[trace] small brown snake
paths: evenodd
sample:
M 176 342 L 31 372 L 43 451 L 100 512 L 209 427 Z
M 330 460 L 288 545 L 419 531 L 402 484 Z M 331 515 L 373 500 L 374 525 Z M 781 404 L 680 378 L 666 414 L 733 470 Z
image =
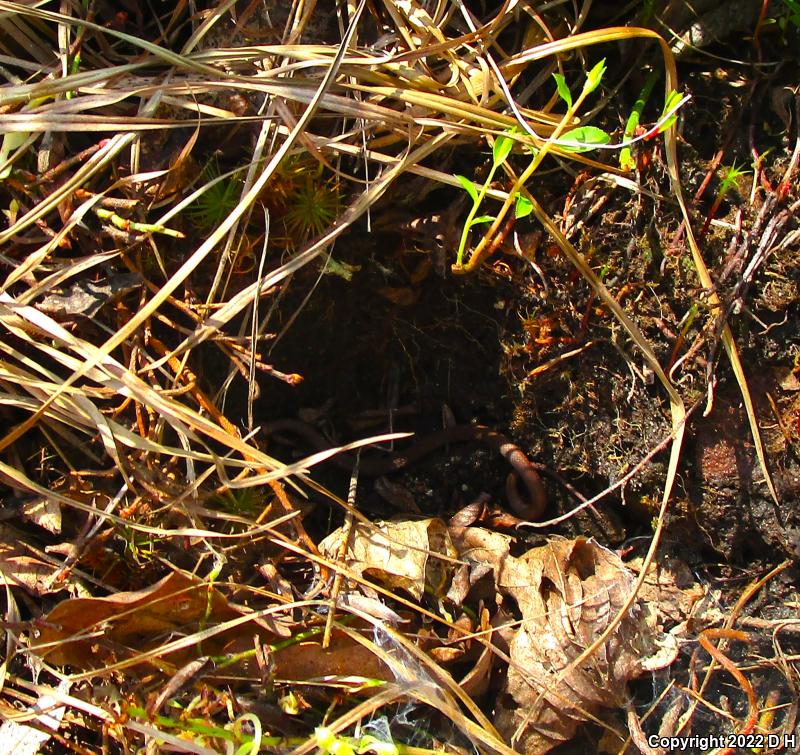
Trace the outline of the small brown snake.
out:
M 546 492 L 537 469 L 520 448 L 501 433 L 482 425 L 463 424 L 454 426 L 423 436 L 409 447 L 384 458 L 361 458 L 358 466 L 362 473 L 369 476 L 379 476 L 393 473 L 406 467 L 435 450 L 450 443 L 478 441 L 498 452 L 513 467 L 506 480 L 506 493 L 509 504 L 515 515 L 527 521 L 535 521 L 541 518 L 547 503 Z M 331 447 L 323 435 L 312 426 L 298 419 L 288 418 L 267 423 L 262 428 L 266 435 L 288 433 L 299 437 L 316 450 L 323 451 Z M 352 469 L 354 460 L 351 454 L 342 454 L 330 458 L 336 465 L 348 471 Z

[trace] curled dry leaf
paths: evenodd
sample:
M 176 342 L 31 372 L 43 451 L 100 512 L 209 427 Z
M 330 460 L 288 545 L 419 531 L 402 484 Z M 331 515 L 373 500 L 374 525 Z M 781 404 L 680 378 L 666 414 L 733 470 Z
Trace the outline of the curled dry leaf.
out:
M 697 583 L 691 570 L 683 561 L 665 554 L 659 554 L 651 565 L 640 592 L 639 597 L 647 603 L 657 607 L 659 624 L 669 628 L 686 621 L 689 617 L 698 601 L 702 599 L 705 593 L 703 587 Z M 643 561 L 642 557 L 628 561 L 628 567 L 639 574 Z
M 159 658 L 159 647 L 175 639 L 240 617 L 248 611 L 234 606 L 218 591 L 198 577 L 180 572 L 174 572 L 148 588 L 133 592 L 118 593 L 106 598 L 80 598 L 64 600 L 39 622 L 38 653 L 53 665 L 69 665 L 83 669 L 98 669 L 149 651 Z M 282 632 L 269 617 L 253 618 L 252 622 L 243 623 L 203 641 L 203 651 L 210 655 L 221 655 L 237 644 L 252 647 L 253 623 L 262 630 L 264 642 L 271 642 Z M 197 642 L 168 655 L 168 663 L 183 664 L 197 656 Z
M 54 571 L 54 567 L 36 556 L 30 549 L 25 547 L 26 539 L 20 531 L 8 525 L 1 524 L 0 529 L 0 583 L 13 587 L 21 587 L 27 590 L 31 595 L 43 595 L 63 589 L 64 585 L 52 585 L 52 578 Z
M 353 573 L 377 580 L 394 589 L 402 588 L 419 601 L 427 588 L 437 595 L 443 594 L 448 586 L 456 552 L 446 527 L 438 518 L 412 521 L 394 522 L 358 523 L 352 528 L 345 558 L 347 568 Z M 320 553 L 332 559 L 338 559 L 346 529 L 340 528 L 324 539 L 319 546 Z
M 44 496 L 38 496 L 30 500 L 24 502 L 21 507 L 21 514 L 24 519 L 33 523 L 53 534 L 61 534 L 62 520 L 60 505 L 57 500 Z
M 496 723 L 498 730 L 526 755 L 542 753 L 572 737 L 580 724 L 606 707 L 624 704 L 626 682 L 641 674 L 648 658 L 656 648 L 655 632 L 644 605 L 636 602 L 608 640 L 579 667 L 567 670 L 569 666 L 607 627 L 628 599 L 635 584 L 634 576 L 615 554 L 584 538 L 573 540 L 554 539 L 544 546 L 530 550 L 522 558 L 506 557 L 499 562 L 497 581 L 499 591 L 516 602 L 522 621 L 509 646 L 511 661 L 507 678 L 497 702 Z

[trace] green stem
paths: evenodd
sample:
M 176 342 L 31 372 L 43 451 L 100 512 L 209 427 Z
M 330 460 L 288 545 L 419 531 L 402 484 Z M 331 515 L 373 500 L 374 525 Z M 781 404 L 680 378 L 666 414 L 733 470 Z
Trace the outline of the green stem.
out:
M 660 76 L 660 72 L 654 72 L 649 75 L 627 120 L 624 132 L 623 141 L 626 141 L 634 137 L 636 129 L 640 122 L 643 110 L 652 93 L 654 87 Z M 620 167 L 624 170 L 632 170 L 636 164 L 633 159 L 630 147 L 625 147 L 620 151 L 619 162 Z
M 497 168 L 499 164 L 493 164 L 485 181 L 478 194 L 468 215 L 463 228 L 457 253 L 457 257 L 456 266 L 461 266 L 468 236 L 473 221 L 477 214 L 477 212 L 486 195 Z
M 493 223 L 480 242 L 465 265 L 461 264 L 460 259 L 450 268 L 454 274 L 463 275 L 475 271 L 482 263 L 491 251 L 490 243 L 500 228 L 510 208 L 514 205 L 517 195 L 525 185 L 555 144 L 558 138 L 571 120 L 589 92 L 584 89 L 574 103 L 569 107 L 549 138 L 535 154 L 530 164 L 516 180 L 513 186 Z

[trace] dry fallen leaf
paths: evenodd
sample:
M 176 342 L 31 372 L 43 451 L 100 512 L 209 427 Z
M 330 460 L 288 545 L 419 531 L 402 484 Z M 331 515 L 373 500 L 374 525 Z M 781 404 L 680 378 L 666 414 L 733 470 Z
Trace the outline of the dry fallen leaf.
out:
M 55 499 L 44 496 L 39 496 L 24 502 L 21 507 L 22 518 L 39 526 L 53 534 L 57 534 L 61 533 L 62 521 L 60 504 Z
M 377 289 L 377 293 L 397 306 L 406 307 L 413 305 L 416 301 L 418 297 L 418 291 L 408 287 L 382 287 Z
M 334 630 L 329 648 L 323 648 L 320 641 L 307 641 L 286 646 L 275 653 L 276 675 L 277 679 L 298 681 L 319 680 L 329 677 L 339 677 L 339 681 L 351 680 L 354 685 L 359 686 L 363 684 L 363 679 L 388 681 L 395 681 L 395 675 L 391 670 L 374 652 L 338 631 Z
M 247 611 L 235 607 L 217 590 L 196 576 L 175 571 L 150 587 L 138 591 L 119 593 L 106 598 L 80 598 L 64 600 L 39 622 L 38 652 L 53 665 L 69 665 L 83 669 L 99 669 L 114 662 L 127 659 L 150 650 L 158 657 L 158 647 L 172 640 L 241 616 Z M 253 625 L 247 622 L 203 642 L 203 652 L 212 655 L 225 653 L 239 638 L 252 646 Z M 198 653 L 194 643 L 190 648 L 168 655 L 168 663 L 181 664 Z M 269 619 L 252 619 L 264 630 L 265 642 L 271 641 L 269 634 L 278 635 L 277 628 Z
M 30 593 L 34 595 L 42 595 L 63 589 L 64 585 L 53 586 L 51 578 L 55 570 L 53 566 L 35 556 L 23 544 L 26 540 L 22 533 L 9 525 L 0 525 L 0 584 L 5 584 L 12 587 L 23 587 Z
M 394 589 L 402 588 L 419 601 L 427 588 L 439 596 L 447 589 L 456 552 L 444 523 L 438 519 L 397 522 L 377 522 L 373 524 L 356 524 L 352 529 L 345 558 L 347 568 L 353 573 L 377 580 Z M 320 552 L 330 558 L 337 559 L 341 549 L 342 538 L 346 536 L 346 528 L 340 528 L 324 539 L 319 545 Z
M 695 580 L 691 569 L 683 562 L 678 559 L 661 553 L 651 565 L 639 595 L 640 599 L 657 608 L 659 624 L 671 627 L 687 620 L 698 601 L 703 598 L 705 591 Z M 640 572 L 643 559 L 637 558 L 628 562 L 628 566 L 635 572 Z
M 553 539 L 547 545 L 530 550 L 521 558 L 506 557 L 500 561 L 497 579 L 499 591 L 516 602 L 522 621 L 509 646 L 510 664 L 507 678 L 497 701 L 496 722 L 498 730 L 526 755 L 543 753 L 573 736 L 579 725 L 608 707 L 622 706 L 626 696 L 626 682 L 641 674 L 649 657 L 657 649 L 655 633 L 644 605 L 637 601 L 606 643 L 578 668 L 564 671 L 606 628 L 629 597 L 636 580 L 617 555 L 589 540 L 579 538 L 574 540 Z

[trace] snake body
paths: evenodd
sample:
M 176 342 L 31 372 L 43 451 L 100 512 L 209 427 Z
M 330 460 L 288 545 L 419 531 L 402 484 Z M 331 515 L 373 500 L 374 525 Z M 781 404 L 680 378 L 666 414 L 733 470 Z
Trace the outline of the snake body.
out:
M 500 454 L 513 467 L 506 480 L 506 493 L 509 504 L 515 515 L 527 521 L 534 521 L 541 518 L 547 503 L 546 492 L 537 469 L 522 450 L 503 434 L 484 425 L 460 424 L 425 435 L 406 448 L 383 458 L 362 457 L 359 461 L 359 472 L 368 476 L 382 476 L 401 470 L 441 447 L 452 443 L 478 441 Z M 331 445 L 321 433 L 312 426 L 300 420 L 289 418 L 266 423 L 262 429 L 269 436 L 275 434 L 291 434 L 299 437 L 317 451 L 327 450 Z M 354 466 L 353 454 L 342 453 L 331 458 L 332 462 L 341 468 L 350 471 Z

